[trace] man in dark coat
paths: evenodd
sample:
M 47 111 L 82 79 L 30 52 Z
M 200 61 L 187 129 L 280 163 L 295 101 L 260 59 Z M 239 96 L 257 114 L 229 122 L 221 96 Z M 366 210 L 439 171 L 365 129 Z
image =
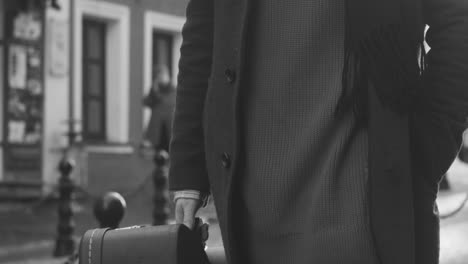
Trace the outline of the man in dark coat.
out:
M 174 124 L 171 145 L 170 189 L 175 192 L 177 222 L 193 226 L 193 217 L 207 195 L 213 195 L 217 211 L 227 258 L 232 263 L 333 263 L 438 264 L 439 224 L 435 202 L 439 181 L 454 159 L 461 143 L 461 133 L 466 127 L 468 108 L 468 2 L 461 0 L 358 0 L 354 1 L 190 0 L 187 9 L 187 21 L 184 25 Z M 423 44 L 426 23 L 430 26 L 425 38 L 432 50 L 426 54 Z
M 154 148 L 168 151 L 169 147 L 170 136 L 172 133 L 172 123 L 175 104 L 175 97 L 176 95 L 174 86 L 170 83 L 170 77 L 168 68 L 164 65 L 157 65 L 155 68 L 155 77 L 149 92 L 143 100 L 143 104 L 151 110 L 151 116 L 144 135 L 145 140 L 149 141 Z

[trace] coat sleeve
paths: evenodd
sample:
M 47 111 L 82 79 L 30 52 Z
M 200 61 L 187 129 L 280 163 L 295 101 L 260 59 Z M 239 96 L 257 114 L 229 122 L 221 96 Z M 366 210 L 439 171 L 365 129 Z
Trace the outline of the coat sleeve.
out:
M 169 173 L 169 187 L 171 191 L 188 189 L 197 190 L 204 193 L 208 193 L 210 188 L 207 174 L 205 157 L 203 127 L 203 117 L 204 101 L 211 69 L 213 41 L 213 0 L 190 0 L 186 9 L 186 21 L 182 30 L 182 36 L 181 55 L 178 66 L 179 68 L 176 101 L 171 139 L 169 151 L 171 159 Z
M 426 35 L 426 41 L 430 48 L 425 58 L 426 68 L 423 73 L 420 90 L 416 99 L 416 110 L 412 120 L 412 127 L 413 161 L 418 173 L 428 179 L 436 191 L 436 184 L 454 161 L 461 146 L 462 134 L 466 126 L 468 111 L 468 0 L 422 0 L 425 23 L 429 26 Z
M 424 93 L 422 94 L 424 101 L 429 110 L 444 117 L 457 129 L 466 128 L 466 119 L 468 115 L 468 1 L 464 0 L 423 0 L 423 9 L 425 22 L 429 27 L 426 34 L 426 41 L 431 48 L 426 57 L 427 68 L 423 75 L 423 85 Z

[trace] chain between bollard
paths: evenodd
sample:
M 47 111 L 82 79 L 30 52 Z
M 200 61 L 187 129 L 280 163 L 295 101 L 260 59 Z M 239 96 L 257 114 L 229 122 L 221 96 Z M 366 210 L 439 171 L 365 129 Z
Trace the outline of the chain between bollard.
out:
M 47 193 L 40 197 L 35 200 L 30 201 L 28 204 L 5 210 L 0 211 L 0 214 L 3 214 L 19 212 L 32 212 L 42 205 L 51 200 L 55 200 L 59 191 L 59 184 L 54 182 L 42 182 L 41 184 L 42 188 L 46 187 L 49 189 Z M 154 176 L 154 170 L 146 176 L 136 187 L 130 190 L 114 190 L 121 194 L 126 200 L 132 199 L 135 195 L 139 194 L 141 190 L 148 186 L 148 183 L 153 180 Z M 92 193 L 84 187 L 79 185 L 75 185 L 74 193 L 83 195 L 82 198 L 94 200 L 99 199 L 100 195 Z M 139 144 L 137 147 L 141 147 Z M 59 151 L 63 151 L 62 149 Z
M 155 169 L 153 174 L 154 192 L 154 196 L 153 203 L 154 201 L 153 216 L 153 225 L 167 225 L 170 211 L 169 204 L 168 176 L 169 154 L 163 149 L 161 149 L 156 151 L 154 158 Z

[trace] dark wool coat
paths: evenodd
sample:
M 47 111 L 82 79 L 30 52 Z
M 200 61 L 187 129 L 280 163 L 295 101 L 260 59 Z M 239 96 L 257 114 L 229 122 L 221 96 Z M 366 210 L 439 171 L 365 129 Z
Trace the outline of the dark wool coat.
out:
M 369 146 L 370 214 L 373 236 L 381 264 L 438 264 L 439 224 L 435 202 L 440 178 L 453 161 L 461 144 L 461 133 L 466 126 L 468 92 L 468 0 L 422 0 L 421 25 L 428 24 L 430 28 L 425 39 L 432 48 L 426 57 L 427 68 L 416 87 L 416 95 L 410 102 L 411 110 L 401 112 L 390 106 L 384 97 L 378 95 L 379 85 L 369 79 L 365 89 L 367 106 L 367 124 L 369 131 Z M 236 248 L 233 239 L 232 190 L 236 182 L 240 152 L 239 145 L 239 93 L 242 88 L 243 65 L 246 61 L 244 40 L 249 0 L 190 0 L 187 9 L 187 21 L 183 29 L 183 43 L 181 48 L 175 116 L 170 150 L 171 164 L 169 181 L 171 190 L 193 189 L 212 193 L 216 206 L 227 256 L 231 263 L 236 263 Z M 400 67 L 388 67 L 388 76 L 398 72 L 404 65 Z M 373 10 L 360 8 L 371 16 Z M 424 27 L 420 27 L 418 34 L 423 34 Z M 397 93 L 398 88 L 387 85 Z

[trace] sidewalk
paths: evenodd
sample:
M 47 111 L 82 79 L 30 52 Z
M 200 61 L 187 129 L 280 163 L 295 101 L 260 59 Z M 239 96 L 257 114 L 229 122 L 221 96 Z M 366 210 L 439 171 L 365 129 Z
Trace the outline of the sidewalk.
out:
M 45 240 L 43 241 L 31 242 L 27 244 L 21 246 L 5 247 L 0 249 L 0 263 L 9 264 L 64 264 L 68 257 L 54 258 L 51 256 L 54 248 L 54 241 L 50 240 Z
M 54 244 L 56 222 L 55 203 L 45 205 L 33 213 L 18 213 L 6 214 L 0 211 L 0 232 L 2 239 L 0 239 L 0 263 L 9 264 L 63 264 L 66 258 L 54 259 L 52 255 Z M 450 218 L 441 220 L 441 249 L 440 264 L 468 264 L 468 203 L 459 213 Z M 463 200 L 468 190 L 468 165 L 457 160 L 452 166 L 448 173 L 448 178 L 452 188 L 449 192 L 440 192 L 438 201 L 440 214 L 445 214 L 457 208 Z M 152 190 L 150 185 L 136 196 L 127 200 L 127 213 L 121 226 L 128 226 L 147 223 L 151 222 L 152 200 Z M 77 237 L 88 229 L 95 228 L 96 224 L 91 212 L 91 203 L 88 201 L 79 205 L 75 218 L 76 224 L 75 234 Z M 210 236 L 207 246 L 217 246 L 222 245 L 219 227 L 216 223 L 214 208 L 212 204 L 200 213 L 203 217 L 214 223 L 210 225 Z
M 19 262 L 5 262 L 2 264 L 62 264 L 67 260 L 65 259 L 55 259 L 46 258 L 42 259 L 28 260 L 23 260 Z
M 440 249 L 440 264 L 468 264 L 468 204 L 466 204 L 464 208 L 457 214 L 447 219 L 441 220 Z M 456 160 L 448 172 L 448 177 L 452 190 L 447 193 L 440 193 L 438 202 L 440 214 L 444 214 L 457 208 L 464 199 L 468 191 L 468 165 L 458 160 Z

